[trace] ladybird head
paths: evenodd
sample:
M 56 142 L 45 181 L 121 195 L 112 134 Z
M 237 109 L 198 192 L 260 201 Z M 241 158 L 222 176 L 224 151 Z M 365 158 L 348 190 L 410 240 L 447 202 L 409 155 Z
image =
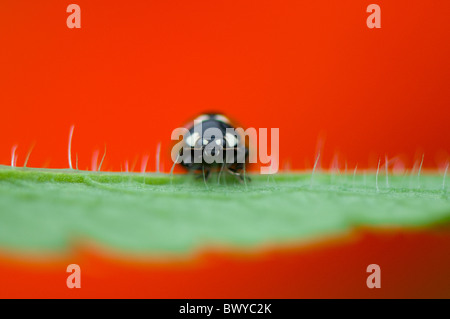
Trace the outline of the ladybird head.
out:
M 225 151 L 236 148 L 239 142 L 239 137 L 234 131 L 233 127 L 227 122 L 221 120 L 225 116 L 214 114 L 207 114 L 199 117 L 194 121 L 194 125 L 190 128 L 188 133 L 184 137 L 185 148 L 196 153 L 194 159 L 205 161 L 208 163 L 216 162 L 223 163 L 226 157 Z

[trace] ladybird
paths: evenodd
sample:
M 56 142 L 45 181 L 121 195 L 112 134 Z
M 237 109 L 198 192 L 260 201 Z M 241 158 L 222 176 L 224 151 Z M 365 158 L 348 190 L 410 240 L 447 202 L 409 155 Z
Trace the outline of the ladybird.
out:
M 248 159 L 249 150 L 245 143 L 245 137 L 239 132 L 227 116 L 219 113 L 207 113 L 201 115 L 194 119 L 194 121 L 187 125 L 188 132 L 183 137 L 182 147 L 179 154 L 181 157 L 180 165 L 189 171 L 204 177 L 205 182 L 212 171 L 219 171 L 219 178 L 223 170 L 237 177 L 242 182 L 250 179 L 241 172 L 245 171 L 245 166 Z

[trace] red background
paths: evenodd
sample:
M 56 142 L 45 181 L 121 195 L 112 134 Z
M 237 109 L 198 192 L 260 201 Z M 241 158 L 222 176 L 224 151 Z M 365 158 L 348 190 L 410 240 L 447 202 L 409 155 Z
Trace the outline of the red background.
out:
M 200 251 L 192 255 L 166 259 L 161 258 L 153 259 L 142 256 L 121 256 L 104 249 L 99 250 L 88 245 L 77 247 L 66 256 L 31 256 L 11 259 L 8 255 L 0 254 L 0 298 L 450 298 L 450 259 L 447 252 L 450 245 L 450 230 L 444 228 L 439 230 L 391 231 L 378 232 L 359 230 L 349 235 L 304 245 L 248 252 L 240 251 Z M 81 269 L 81 289 L 68 289 L 65 282 L 70 273 L 66 272 L 67 265 L 77 263 Z M 366 272 L 367 266 L 374 263 L 380 266 L 381 289 L 369 289 L 366 284 L 367 277 L 371 274 Z
M 18 145 L 18 166 L 22 165 L 29 148 L 36 142 L 28 166 L 68 168 L 67 147 L 69 128 L 74 125 L 73 153 L 79 156 L 80 169 L 90 168 L 92 153 L 107 146 L 105 170 L 119 170 L 126 160 L 138 170 L 142 155 L 151 155 L 148 170 L 155 170 L 154 158 L 157 144 L 161 142 L 164 171 L 169 171 L 170 132 L 199 113 L 212 109 L 225 112 L 246 127 L 280 127 L 280 163 L 295 169 L 311 168 L 319 144 L 324 142 L 321 157 L 326 168 L 337 154 L 341 165 L 375 168 L 378 157 L 400 157 L 408 168 L 425 153 L 424 168 L 440 168 L 450 155 L 449 110 L 450 2 L 417 0 L 375 1 L 381 8 L 381 29 L 368 29 L 366 8 L 372 1 L 341 0 L 299 1 L 236 1 L 137 1 L 75 0 L 81 7 L 81 29 L 68 29 L 66 8 L 71 2 L 56 0 L 39 1 L 1 0 L 0 6 L 0 164 L 9 165 L 12 145 Z M 354 240 L 307 248 L 236 257 L 234 253 L 216 255 L 205 252 L 185 263 L 128 262 L 126 258 L 104 257 L 104 251 L 86 251 L 84 247 L 68 255 L 27 263 L 2 253 L 0 260 L 2 279 L 1 297 L 316 297 L 448 297 L 448 258 L 449 232 L 425 232 L 408 234 L 364 234 Z M 376 260 L 382 268 L 382 290 L 368 290 L 365 285 L 365 267 Z M 68 290 L 65 285 L 67 263 L 78 262 L 83 270 L 82 290 Z
M 280 127 L 280 165 L 296 169 L 311 168 L 319 141 L 325 142 L 322 152 L 323 166 L 328 167 L 337 153 L 341 168 L 347 160 L 349 167 L 375 167 L 379 156 L 400 156 L 408 168 L 425 153 L 424 167 L 433 168 L 445 165 L 450 153 L 449 114 L 449 85 L 450 27 L 448 23 L 450 5 L 449 1 L 377 1 L 381 8 L 381 29 L 369 29 L 366 24 L 368 2 L 351 0 L 335 1 L 134 1 L 76 0 L 81 8 L 81 29 L 67 29 L 66 22 L 68 1 L 32 1 L 17 0 L 0 2 L 0 105 L 1 109 L 0 140 L 0 163 L 9 165 L 12 146 L 17 144 L 18 166 L 22 165 L 31 144 L 36 144 L 27 166 L 60 168 L 68 167 L 67 146 L 69 127 L 74 123 L 73 155 L 78 154 L 81 169 L 90 168 L 93 151 L 100 150 L 100 158 L 106 143 L 107 154 L 103 169 L 119 170 L 126 160 L 138 171 L 142 155 L 150 155 L 148 170 L 154 172 L 156 145 L 161 142 L 164 170 L 169 171 L 170 132 L 204 110 L 219 110 L 238 120 L 245 127 Z

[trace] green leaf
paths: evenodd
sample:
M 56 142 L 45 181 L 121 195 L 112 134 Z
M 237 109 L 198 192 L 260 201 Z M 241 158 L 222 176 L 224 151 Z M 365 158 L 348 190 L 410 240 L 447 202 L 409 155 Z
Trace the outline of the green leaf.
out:
M 51 251 L 61 252 L 70 249 L 71 244 L 80 240 L 92 242 L 121 252 L 155 254 L 168 253 L 183 254 L 206 247 L 226 247 L 236 249 L 246 249 L 294 243 L 326 236 L 344 234 L 360 226 L 377 228 L 396 227 L 406 228 L 425 227 L 450 221 L 450 202 L 447 189 L 443 189 L 443 177 L 436 174 L 423 174 L 419 176 L 389 176 L 389 187 L 385 182 L 385 176 L 378 176 L 378 191 L 375 174 L 369 173 L 356 176 L 330 173 L 303 174 L 251 175 L 252 181 L 244 185 L 232 176 L 222 178 L 219 185 L 216 174 L 210 177 L 207 188 L 202 180 L 189 175 L 145 174 L 92 172 L 73 170 L 18 168 L 0 166 L 0 248 L 9 250 L 38 252 Z

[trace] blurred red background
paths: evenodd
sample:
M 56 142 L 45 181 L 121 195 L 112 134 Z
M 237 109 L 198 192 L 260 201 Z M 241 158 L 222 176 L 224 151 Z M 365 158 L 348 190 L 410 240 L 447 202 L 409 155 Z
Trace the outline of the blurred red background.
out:
M 169 171 L 170 133 L 202 111 L 218 110 L 236 119 L 245 127 L 280 128 L 280 165 L 294 169 L 311 168 L 317 151 L 321 149 L 322 166 L 328 168 L 337 154 L 339 166 L 375 167 L 379 156 L 399 157 L 408 168 L 425 153 L 424 168 L 441 167 L 450 158 L 449 108 L 450 2 L 417 0 L 375 1 L 381 8 L 381 29 L 367 29 L 366 22 L 368 1 L 343 0 L 339 1 L 205 1 L 135 1 L 75 0 L 81 8 L 81 29 L 67 29 L 66 22 L 68 1 L 54 0 L 41 1 L 3 0 L 0 4 L 0 164 L 10 165 L 12 146 L 17 145 L 18 166 L 22 165 L 31 146 L 36 143 L 27 166 L 68 168 L 67 147 L 70 126 L 74 124 L 73 155 L 78 154 L 81 169 L 91 168 L 92 153 L 108 148 L 103 169 L 119 171 L 126 160 L 139 171 L 142 156 L 150 155 L 148 170 L 155 171 L 156 146 L 161 142 L 164 171 Z M 1 259 L 2 287 L 0 297 L 254 297 L 448 297 L 449 259 L 443 253 L 449 245 L 448 232 L 424 232 L 409 234 L 364 234 L 355 239 L 321 246 L 236 257 L 234 253 L 217 256 L 205 252 L 185 263 L 126 262 L 126 258 L 104 257 L 104 251 L 74 251 L 70 255 L 28 264 L 2 253 Z M 365 288 L 365 267 L 374 260 L 380 261 L 387 284 L 379 292 Z M 78 291 L 65 288 L 66 264 L 76 261 L 83 267 L 83 289 Z
M 17 144 L 18 166 L 22 166 L 30 146 L 36 144 L 27 166 L 61 168 L 68 167 L 67 150 L 69 127 L 74 124 L 73 155 L 78 154 L 80 169 L 91 168 L 91 156 L 98 149 L 101 157 L 106 143 L 107 153 L 103 169 L 119 170 L 126 160 L 139 171 L 142 156 L 150 155 L 148 170 L 155 171 L 156 144 L 161 143 L 164 171 L 170 170 L 170 132 L 204 110 L 219 110 L 235 118 L 245 127 L 280 127 L 280 166 L 296 169 L 312 168 L 319 141 L 323 142 L 322 167 L 328 167 L 336 154 L 340 166 L 375 167 L 379 156 L 400 157 L 408 168 L 425 153 L 424 168 L 434 168 L 444 165 L 450 154 L 450 135 L 448 127 L 450 97 L 449 86 L 450 27 L 447 21 L 450 14 L 450 3 L 446 1 L 375 1 L 381 8 L 381 29 L 368 29 L 366 8 L 372 2 L 351 0 L 335 1 L 105 1 L 76 0 L 81 9 L 81 29 L 68 29 L 66 8 L 71 2 L 57 0 L 33 1 L 16 0 L 0 2 L 0 85 L 1 89 L 0 162 L 9 166 L 12 146 Z
M 119 255 L 104 248 L 100 249 L 87 245 L 76 247 L 67 255 L 59 256 L 44 255 L 15 258 L 4 254 L 0 254 L 0 298 L 450 298 L 450 259 L 447 253 L 450 242 L 450 230 L 444 227 L 432 231 L 420 229 L 405 231 L 394 230 L 382 231 L 359 229 L 347 235 L 290 247 L 245 251 L 219 251 L 203 250 L 189 255 L 165 259 L 142 256 Z M 67 265 L 77 263 L 81 269 L 81 289 L 67 289 L 66 280 L 70 273 L 66 272 Z M 381 271 L 381 289 L 369 289 L 366 284 L 367 277 L 371 274 L 366 272 L 367 266 L 374 263 L 379 264 Z

